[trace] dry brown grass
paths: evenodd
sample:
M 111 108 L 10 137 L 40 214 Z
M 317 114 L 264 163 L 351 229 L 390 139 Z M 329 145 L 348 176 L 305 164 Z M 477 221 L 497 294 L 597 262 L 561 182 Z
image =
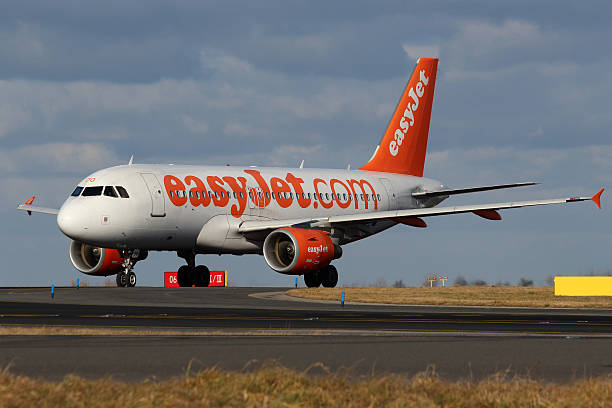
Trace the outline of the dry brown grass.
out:
M 0 327 L 0 336 L 295 336 L 314 335 L 321 336 L 330 335 L 330 331 L 320 330 L 276 330 L 272 329 L 234 330 L 181 330 L 161 329 L 157 330 L 143 329 L 98 328 L 45 327 L 47 326 L 35 327 Z
M 345 292 L 345 302 L 381 303 L 419 305 L 477 306 L 537 307 L 542 308 L 612 308 L 612 297 L 555 297 L 553 287 L 474 286 L 452 286 L 443 288 L 438 287 L 374 288 L 315 288 L 293 289 L 286 291 L 287 295 L 303 298 L 314 299 L 340 301 L 341 292 Z
M 200 373 L 166 381 L 146 381 L 129 384 L 109 379 L 87 380 L 74 376 L 68 376 L 59 383 L 0 373 L 0 407 L 7 407 L 182 407 L 390 407 L 603 407 L 612 405 L 612 380 L 603 378 L 578 380 L 565 384 L 555 384 L 520 378 L 508 378 L 499 374 L 478 382 L 464 381 L 452 382 L 443 380 L 428 372 L 411 378 L 396 376 L 374 377 L 360 380 L 337 374 L 311 375 L 281 367 L 270 367 L 248 372 L 228 372 L 213 368 Z

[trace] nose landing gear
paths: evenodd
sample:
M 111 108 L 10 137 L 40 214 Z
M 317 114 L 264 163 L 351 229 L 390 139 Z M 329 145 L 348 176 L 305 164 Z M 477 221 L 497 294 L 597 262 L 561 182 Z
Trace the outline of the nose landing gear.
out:
M 134 287 L 137 281 L 136 274 L 132 271 L 136 262 L 143 260 L 148 256 L 148 252 L 136 249 L 132 250 L 120 250 L 120 255 L 124 260 L 122 264 L 123 270 L 117 274 L 116 278 L 116 282 L 118 287 Z

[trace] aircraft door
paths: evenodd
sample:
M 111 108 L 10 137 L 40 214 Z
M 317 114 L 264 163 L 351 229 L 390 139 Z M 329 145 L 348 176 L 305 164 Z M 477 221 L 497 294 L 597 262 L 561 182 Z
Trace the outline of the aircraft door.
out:
M 397 197 L 394 190 L 392 185 L 389 179 L 383 178 L 382 178 L 378 180 L 380 180 L 386 190 L 389 204 L 388 210 L 393 210 L 398 208 L 397 199 Z
M 151 217 L 163 217 L 166 215 L 164 198 L 161 185 L 155 175 L 151 173 L 140 173 L 140 174 L 148 188 L 151 198 L 152 203 L 151 212 Z

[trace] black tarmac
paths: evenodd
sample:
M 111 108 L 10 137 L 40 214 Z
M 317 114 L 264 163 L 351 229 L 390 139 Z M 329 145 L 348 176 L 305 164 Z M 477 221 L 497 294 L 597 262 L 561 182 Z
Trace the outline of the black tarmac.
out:
M 283 288 L 138 288 L 56 288 L 53 299 L 49 288 L 0 288 L 0 327 L 26 328 L 30 327 L 127 329 L 154 334 L 141 335 L 102 336 L 98 335 L 0 336 L 0 368 L 9 367 L 8 372 L 57 380 L 72 373 L 91 378 L 110 376 L 122 380 L 163 379 L 215 366 L 235 370 L 250 370 L 272 362 L 313 373 L 342 371 L 357 376 L 388 374 L 412 375 L 430 369 L 449 379 L 470 378 L 479 379 L 498 372 L 556 381 L 612 374 L 612 310 L 591 310 L 359 305 L 350 303 L 301 301 L 285 296 Z

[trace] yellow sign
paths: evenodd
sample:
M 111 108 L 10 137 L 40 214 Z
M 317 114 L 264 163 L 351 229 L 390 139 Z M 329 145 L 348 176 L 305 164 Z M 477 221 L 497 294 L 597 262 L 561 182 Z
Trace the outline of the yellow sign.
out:
M 555 296 L 612 296 L 612 276 L 557 276 L 554 278 L 555 288 Z

